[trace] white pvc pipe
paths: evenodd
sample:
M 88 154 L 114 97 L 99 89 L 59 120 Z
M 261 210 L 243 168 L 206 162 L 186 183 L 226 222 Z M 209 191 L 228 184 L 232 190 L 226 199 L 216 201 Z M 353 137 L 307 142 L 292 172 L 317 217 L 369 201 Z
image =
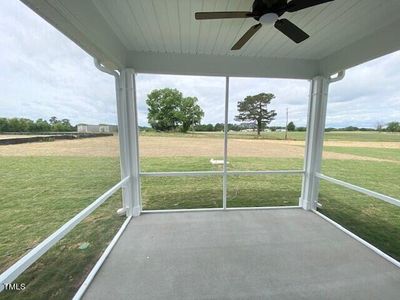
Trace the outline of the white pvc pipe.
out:
M 396 260 L 379 249 L 369 243 L 363 239 L 353 233 L 334 221 L 321 213 L 315 210 L 311 210 L 313 212 L 336 227 L 347 234 L 348 235 L 364 245 L 382 257 L 396 266 L 400 268 L 400 262 Z
M 154 210 L 144 210 L 143 209 L 142 214 L 148 214 L 169 213 L 178 213 L 199 212 L 203 212 L 224 211 L 237 211 L 258 210 L 267 210 L 288 209 L 298 209 L 302 207 L 298 206 L 272 206 L 268 207 L 264 206 L 265 207 L 229 207 L 225 209 L 223 208 L 212 208 L 190 209 L 176 209 Z
M 198 171 L 194 172 L 188 171 L 184 171 L 182 172 L 142 172 L 141 171 L 140 176 L 147 177 L 190 177 L 205 176 L 209 176 L 222 175 L 225 173 L 222 171 Z
M 246 176 L 265 175 L 300 175 L 304 174 L 304 171 L 302 170 L 268 170 L 264 171 L 228 171 L 227 174 L 233 176 Z
M 119 230 L 105 250 L 82 284 L 76 293 L 73 298 L 73 300 L 77 300 L 81 299 L 81 298 L 93 280 L 95 276 L 114 247 L 131 220 L 133 216 L 129 216 L 124 222 Z
M 392 197 L 381 194 L 361 187 L 342 181 L 322 174 L 317 172 L 316 176 L 321 179 L 325 180 L 329 182 L 349 189 L 366 195 L 386 202 L 397 206 L 400 207 L 400 200 L 396 199 Z
M 98 59 L 94 58 L 94 64 L 98 70 L 107 74 L 114 76 L 115 80 L 116 103 L 117 111 L 117 115 L 119 143 L 120 157 L 120 168 L 121 178 L 126 178 L 124 177 L 130 176 L 128 165 L 127 153 L 128 153 L 126 141 L 127 136 L 125 126 L 123 126 L 124 122 L 124 111 L 125 113 L 124 103 L 122 103 L 121 91 L 122 87 L 120 81 L 121 77 L 119 73 L 114 70 L 110 70 L 102 65 Z M 119 214 L 122 212 L 126 214 L 128 213 L 128 205 L 127 200 L 129 197 L 130 185 L 128 188 L 122 191 L 122 207 L 116 212 Z
M 226 209 L 229 211 L 240 211 L 257 210 L 271 210 L 290 209 L 299 209 L 302 207 L 298 206 L 264 206 L 262 207 L 231 207 Z
M 265 170 L 261 171 L 225 171 L 227 172 L 221 171 L 194 171 L 172 172 L 141 172 L 139 176 L 148 177 L 189 177 L 214 176 L 227 174 L 233 176 L 243 176 L 266 175 L 299 175 L 304 174 L 304 170 Z
M 343 71 L 339 71 L 337 74 L 337 76 L 332 78 L 331 76 L 329 79 L 329 83 L 333 83 L 341 80 L 345 77 L 345 70 L 341 70 Z
M 174 209 L 156 210 L 142 210 L 142 214 L 149 214 L 168 213 L 176 213 L 195 212 L 204 212 L 217 211 L 221 211 L 224 209 L 222 208 L 200 208 L 196 209 Z
M 97 208 L 108 199 L 128 181 L 127 177 L 115 185 L 80 212 L 62 226 L 56 231 L 44 240 L 25 255 L 0 275 L 0 292 L 4 289 L 4 285 L 12 282 L 22 273 L 35 262 L 53 246 L 66 235 Z
M 98 59 L 96 58 L 94 58 L 94 64 L 98 70 L 102 71 L 103 72 L 109 74 L 113 76 L 117 79 L 119 78 L 119 74 L 114 70 L 110 70 L 102 65 Z
M 223 209 L 227 209 L 227 191 L 228 187 L 227 168 L 228 144 L 228 137 L 229 105 L 229 77 L 226 77 L 225 86 L 225 94 L 224 127 L 224 138 L 223 169 Z

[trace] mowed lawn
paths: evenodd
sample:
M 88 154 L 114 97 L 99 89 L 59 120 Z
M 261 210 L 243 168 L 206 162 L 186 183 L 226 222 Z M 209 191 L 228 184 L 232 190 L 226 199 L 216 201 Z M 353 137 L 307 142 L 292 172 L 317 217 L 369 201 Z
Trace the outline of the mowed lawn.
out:
M 330 141 L 341 141 L 364 142 L 400 142 L 400 134 L 398 133 L 367 131 L 331 131 L 329 132 L 325 132 L 325 140 Z M 251 139 L 260 139 L 281 140 L 285 140 L 285 132 L 262 132 L 259 137 L 253 132 L 241 132 L 231 131 L 228 133 L 230 138 Z M 177 132 L 178 133 L 164 133 L 150 131 L 146 132 L 142 132 L 141 134 L 147 136 L 167 136 L 186 137 L 191 136 L 208 138 L 210 137 L 223 138 L 223 132 L 190 132 L 185 134 Z M 292 131 L 294 132 L 288 132 L 287 137 L 290 140 L 305 141 L 306 132 Z
M 119 181 L 119 161 L 117 157 L 0 156 L 0 231 L 0 273 L 109 188 Z M 21 293 L 8 292 L 0 294 L 0 299 L 70 299 L 124 220 L 115 213 L 121 204 L 120 194 L 116 194 L 22 275 L 16 282 L 28 283 L 27 289 Z M 322 212 L 395 258 L 400 260 L 400 208 L 324 182 L 321 186 L 320 201 L 322 205 Z M 388 149 L 357 147 L 325 147 L 328 151 L 381 159 L 385 161 L 349 160 L 330 159 L 323 162 L 323 173 L 400 199 L 400 163 L 397 149 Z M 144 209 L 167 209 L 222 207 L 222 176 L 204 177 L 143 177 L 141 182 Z M 228 176 L 228 206 L 234 207 L 249 206 L 274 206 L 297 205 L 301 190 L 301 175 L 263 175 L 259 176 Z M 177 171 L 220 170 L 221 166 L 212 166 L 208 157 L 175 156 L 171 157 L 142 157 L 141 162 L 142 171 Z M 303 159 L 296 158 L 230 157 L 230 170 L 252 170 L 303 169 Z M 378 140 L 382 134 L 375 133 L 375 141 L 389 142 L 400 141 L 400 135 L 390 135 L 389 140 Z
M 0 157 L 0 233 L 0 272 L 2 272 L 19 258 L 47 237 L 112 186 L 119 181 L 119 163 L 117 158 L 104 158 L 56 157 Z M 0 299 L 70 299 L 82 282 L 124 220 L 116 215 L 115 211 L 121 206 L 121 193 L 117 193 L 89 216 L 70 233 L 18 278 L 16 282 L 27 284 L 27 288 L 22 292 L 4 292 L 0 293 Z

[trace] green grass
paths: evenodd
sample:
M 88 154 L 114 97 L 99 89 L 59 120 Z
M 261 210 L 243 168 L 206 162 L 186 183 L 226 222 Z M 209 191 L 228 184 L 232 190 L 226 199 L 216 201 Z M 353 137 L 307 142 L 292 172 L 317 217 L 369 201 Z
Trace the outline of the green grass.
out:
M 400 164 L 388 162 L 362 161 L 355 161 L 349 160 L 345 161 L 339 160 L 323 160 L 322 170 L 323 174 L 366 188 L 378 192 L 400 199 Z
M 117 193 L 69 233 L 66 237 L 61 240 L 48 252 L 17 278 L 15 282 L 27 284 L 26 289 L 19 292 L 9 291 L 5 291 L 0 294 L 0 299 L 22 299 L 31 300 L 35 299 L 39 300 L 44 299 L 71 299 L 86 277 L 108 244 L 121 226 L 124 219 L 116 215 L 115 210 L 120 207 L 121 201 L 121 196 Z M 90 243 L 86 249 L 78 249 L 82 243 Z M 17 240 L 23 242 L 22 238 Z
M 334 152 L 338 153 L 351 154 L 360 156 L 369 157 L 388 160 L 399 161 L 400 163 L 400 149 L 377 148 L 357 147 L 339 147 L 328 146 L 324 147 L 325 152 L 326 151 Z
M 400 142 L 400 133 L 375 132 L 373 131 L 369 132 L 361 131 L 333 131 L 325 133 L 325 140 L 330 141 L 347 141 L 370 142 Z M 198 132 L 178 133 L 180 132 L 172 133 L 150 132 L 141 132 L 140 136 L 152 136 L 175 137 L 182 137 L 211 138 L 223 138 L 223 132 Z M 260 136 L 257 136 L 256 133 L 250 132 L 235 132 L 231 131 L 229 134 L 229 138 L 249 139 L 260 139 L 281 140 L 285 140 L 285 132 L 262 132 Z M 288 132 L 288 139 L 292 140 L 305 141 L 305 132 L 295 132 Z
M 58 157 L 0 157 L 0 221 L 0 273 L 80 211 L 87 206 L 119 180 L 119 166 L 118 159 Z M 22 292 L 5 292 L 0 294 L 0 299 L 70 299 L 113 236 L 122 223 L 124 219 L 117 216 L 115 212 L 121 205 L 121 195 L 117 193 L 63 239 L 51 250 L 19 277 L 16 282 L 27 284 L 27 288 Z M 78 250 L 81 242 L 90 242 L 89 247 L 85 250 Z
M 370 142 L 400 142 L 400 133 L 376 132 L 369 132 L 357 131 L 351 132 L 340 131 L 336 132 L 325 132 L 325 140 L 332 141 L 336 140 L 337 141 L 349 141 Z
M 143 208 L 147 210 L 209 208 L 215 208 L 222 207 L 222 176 L 216 175 L 215 176 L 199 177 L 149 177 L 141 179 Z M 229 176 L 228 181 L 227 202 L 229 207 L 270 206 L 277 206 L 298 205 L 298 201 L 301 191 L 301 183 L 302 177 L 299 175 L 295 176 L 281 175 L 276 176 L 266 175 L 260 175 L 258 176 Z
M 400 261 L 400 207 L 394 206 L 359 193 L 325 182 L 321 182 L 319 201 L 322 205 L 322 208 L 318 210 L 349 230 L 396 259 Z
M 39 157 L 0 157 L 0 166 L 0 220 L 0 266 L 3 271 L 25 253 L 45 238 L 119 180 L 119 158 Z M 116 195 L 89 217 L 21 276 L 16 282 L 26 282 L 29 288 L 18 294 L 9 292 L 0 294 L 0 299 L 11 299 L 17 297 L 23 299 L 69 299 L 73 294 L 123 221 L 114 211 L 120 206 L 120 195 Z M 400 208 L 323 182 L 321 192 L 322 212 L 394 257 L 400 259 L 399 231 L 400 227 Z M 222 180 L 221 176 L 204 177 L 142 177 L 142 196 L 145 209 L 164 209 L 222 207 Z M 296 205 L 300 196 L 301 176 L 271 175 L 256 176 L 228 176 L 228 205 L 232 207 Z M 388 162 L 324 160 L 323 173 L 400 199 L 400 164 Z M 141 165 L 143 171 L 197 171 L 220 170 L 220 167 L 211 166 L 207 157 L 142 158 Z M 229 170 L 302 169 L 303 159 L 282 159 L 231 157 Z M 383 152 L 377 148 L 371 155 L 390 155 L 397 157 L 394 151 Z M 78 250 L 81 242 L 90 242 L 87 250 Z M 369 151 L 351 148 L 352 151 Z
M 299 204 L 299 198 L 301 194 L 302 175 L 259 175 L 257 176 L 229 176 L 228 181 L 227 205 L 230 207 L 254 207 L 277 206 L 294 206 Z
M 6 268 L 29 249 L 48 236 L 115 184 L 119 179 L 119 164 L 118 159 L 59 157 L 1 157 L 0 162 L 0 208 L 0 217 L 2 221 L 0 225 L 0 271 Z
M 142 158 L 140 163 L 142 172 L 154 172 L 187 171 L 222 171 L 222 166 L 211 165 L 208 157 L 189 157 L 181 156 L 179 157 L 166 157 L 146 158 Z M 272 159 L 268 158 L 240 157 L 231 157 L 227 160 L 229 161 L 228 170 L 250 170 L 254 171 L 265 170 L 271 170 L 294 169 L 301 170 L 303 167 L 303 160 L 295 158 L 276 158 Z M 215 157 L 215 159 L 223 159 L 219 158 Z

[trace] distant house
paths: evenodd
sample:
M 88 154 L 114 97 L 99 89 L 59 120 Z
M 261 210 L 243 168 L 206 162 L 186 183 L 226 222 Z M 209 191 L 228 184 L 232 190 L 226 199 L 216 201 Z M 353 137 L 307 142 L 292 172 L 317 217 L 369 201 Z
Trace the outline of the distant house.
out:
M 117 125 L 101 124 L 97 125 L 83 124 L 78 124 L 77 127 L 77 132 L 80 133 L 111 133 L 118 132 L 118 127 Z
M 254 129 L 242 129 L 239 131 L 244 132 L 253 132 L 256 130 Z
M 257 124 L 254 122 L 251 122 L 247 123 L 240 123 L 240 125 L 239 125 L 242 130 L 249 129 L 255 129 L 257 128 Z

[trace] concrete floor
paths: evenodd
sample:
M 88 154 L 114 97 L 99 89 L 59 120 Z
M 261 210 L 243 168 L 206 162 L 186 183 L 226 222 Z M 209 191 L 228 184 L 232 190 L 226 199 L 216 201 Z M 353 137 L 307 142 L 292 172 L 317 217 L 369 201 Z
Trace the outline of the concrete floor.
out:
M 396 267 L 315 214 L 298 209 L 230 211 L 148 214 L 136 218 L 131 222 L 90 286 L 83 298 L 87 299 L 286 299 L 400 299 L 400 269 Z

